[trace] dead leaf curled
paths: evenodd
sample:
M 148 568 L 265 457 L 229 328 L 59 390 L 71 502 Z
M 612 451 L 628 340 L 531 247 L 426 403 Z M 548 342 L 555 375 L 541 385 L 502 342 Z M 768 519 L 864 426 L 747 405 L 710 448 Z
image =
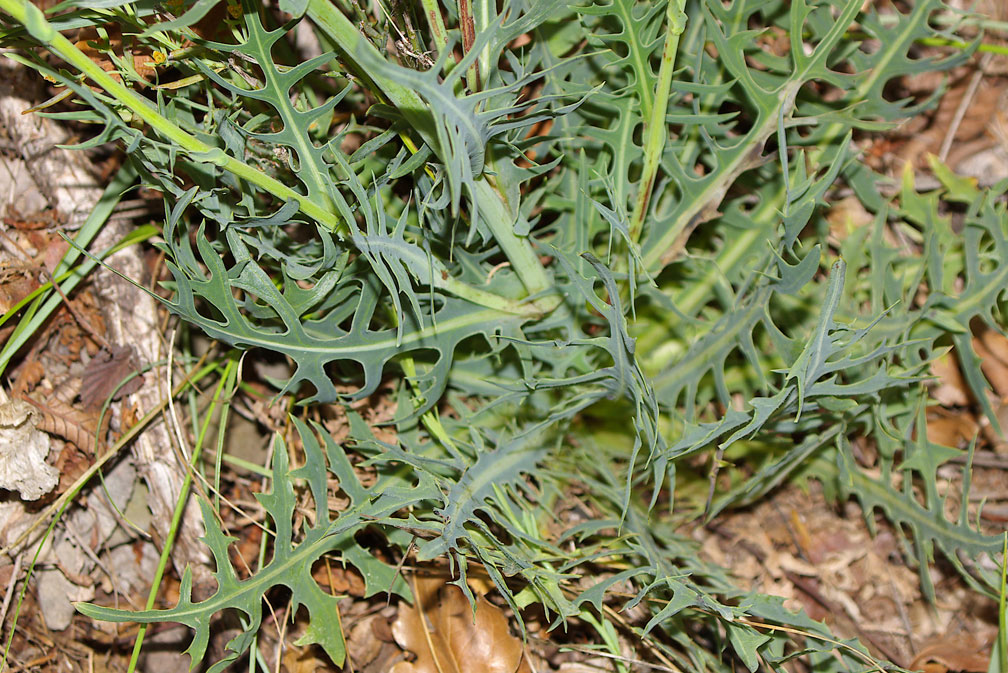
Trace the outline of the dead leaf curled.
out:
M 478 597 L 475 616 L 462 590 L 437 578 L 416 580 L 414 586 L 415 606 L 402 605 L 392 629 L 397 643 L 417 657 L 413 662 L 399 662 L 391 669 L 391 673 L 530 673 L 521 641 L 511 634 L 504 612 L 483 597 Z

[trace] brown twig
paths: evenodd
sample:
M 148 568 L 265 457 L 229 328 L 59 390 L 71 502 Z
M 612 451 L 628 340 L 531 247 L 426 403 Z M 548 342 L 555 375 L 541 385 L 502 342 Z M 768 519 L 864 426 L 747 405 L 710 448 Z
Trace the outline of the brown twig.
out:
M 24 553 L 20 553 L 15 557 L 10 579 L 7 587 L 2 605 L 0 608 L 0 627 L 2 627 L 9 609 L 17 581 L 19 576 Z
M 993 58 L 993 54 L 987 53 L 982 58 L 978 69 L 974 72 L 950 123 L 942 142 L 938 155 L 943 164 L 947 158 L 958 130 L 975 96 L 984 75 L 987 66 Z

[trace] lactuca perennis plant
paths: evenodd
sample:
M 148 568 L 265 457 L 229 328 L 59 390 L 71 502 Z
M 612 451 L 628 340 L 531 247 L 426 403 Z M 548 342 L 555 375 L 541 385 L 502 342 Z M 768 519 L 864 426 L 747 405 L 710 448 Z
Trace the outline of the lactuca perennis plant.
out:
M 101 1 L 47 16 L 22 0 L 4 0 L 6 43 L 45 47 L 18 58 L 76 93 L 74 119 L 95 125 L 95 143 L 117 141 L 166 202 L 163 244 L 172 277 L 169 309 L 217 340 L 285 355 L 293 367 L 278 389 L 306 403 L 363 400 L 390 379 L 397 387 L 396 442 L 382 442 L 355 418 L 352 447 L 337 447 L 317 428 L 297 424 L 307 463 L 291 472 L 282 444 L 275 451 L 272 494 L 261 498 L 275 530 L 271 563 L 240 582 L 227 561 L 228 539 L 207 511 L 208 541 L 217 561 L 218 592 L 194 604 L 186 584 L 178 607 L 164 612 L 125 612 L 85 605 L 82 612 L 109 620 L 180 621 L 195 629 L 193 660 L 205 654 L 211 618 L 222 610 L 238 609 L 245 627 L 215 671 L 245 652 L 262 616 L 258 595 L 281 584 L 312 614 L 303 642 L 319 642 L 338 664 L 345 657 L 334 605 L 310 580 L 311 563 L 336 552 L 368 578 L 368 591 L 408 593 L 389 569 L 352 540 L 365 525 L 384 529 L 391 547 L 420 561 L 448 558 L 463 590 L 470 563 L 480 564 L 515 611 L 536 602 L 558 621 L 581 616 L 619 653 L 609 611 L 616 589 L 633 591 L 618 607 L 645 607 L 649 620 L 628 626 L 664 661 L 689 670 L 729 670 L 725 643 L 746 667 L 779 666 L 796 652 L 782 631 L 756 630 L 747 620 L 800 627 L 808 636 L 800 647 L 821 669 L 846 670 L 864 661 L 855 647 L 833 658 L 827 631 L 769 598 L 740 592 L 675 532 L 676 464 L 697 453 L 748 454 L 759 465 L 753 478 L 709 499 L 709 514 L 759 497 L 803 466 L 913 532 L 925 578 L 935 545 L 982 587 L 987 580 L 973 561 L 998 545 L 960 521 L 945 521 L 933 474 L 953 453 L 920 439 L 926 367 L 948 339 L 955 344 L 978 399 L 987 388 L 968 338 L 971 319 L 1002 325 L 1006 223 L 999 195 L 951 188 L 925 199 L 908 186 L 890 200 L 880 195 L 877 177 L 857 161 L 856 134 L 888 127 L 931 103 L 887 99 L 886 87 L 896 76 L 951 68 L 969 56 L 968 48 L 940 60 L 916 57 L 918 41 L 935 35 L 934 15 L 951 11 L 939 0 L 922 0 L 884 17 L 860 0 L 608 2 L 506 1 L 396 3 L 377 18 L 344 0 L 281 1 L 279 11 L 232 0 L 216 8 L 226 19 L 212 35 L 205 30 L 212 0 L 178 8 Z M 161 76 L 179 86 L 143 90 L 125 58 L 117 80 L 89 60 L 60 31 L 112 22 L 169 58 Z M 850 185 L 878 220 L 840 243 L 827 238 L 822 209 L 839 180 Z M 857 432 L 877 440 L 886 478 L 901 469 L 907 490 L 895 493 L 861 473 L 846 439 Z M 574 481 L 586 494 L 594 517 L 557 531 L 552 523 Z M 311 527 L 291 530 L 293 479 L 305 479 L 317 508 Z M 889 225 L 910 231 L 926 254 L 911 259 L 888 247 L 880 231 Z M 327 511 L 322 448 L 351 505 L 343 512 Z M 970 215 L 962 237 L 937 215 L 938 197 L 962 203 Z M 346 449 L 365 455 L 379 482 L 364 489 L 348 465 Z M 291 38 L 295 31 L 313 35 L 323 51 L 303 55 Z M 586 590 L 580 576 L 601 569 L 606 577 Z M 930 484 L 923 503 L 913 496 L 917 480 Z

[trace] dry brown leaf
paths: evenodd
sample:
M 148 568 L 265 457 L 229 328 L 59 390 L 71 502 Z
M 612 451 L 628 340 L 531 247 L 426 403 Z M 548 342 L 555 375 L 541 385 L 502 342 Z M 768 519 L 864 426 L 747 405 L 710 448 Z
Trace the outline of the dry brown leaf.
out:
M 317 657 L 313 648 L 309 648 L 302 650 L 295 648 L 288 648 L 282 657 L 282 662 L 285 670 L 289 673 L 314 673 L 317 671 L 327 670 L 328 662 Z
M 521 641 L 510 633 L 508 621 L 503 612 L 484 598 L 478 597 L 475 617 L 465 594 L 456 586 L 447 584 L 442 578 L 416 579 L 414 586 L 416 604 L 412 607 L 402 604 L 392 630 L 398 644 L 415 655 L 416 659 L 411 662 L 399 662 L 391 669 L 391 673 L 530 673 Z
M 351 567 L 345 568 L 329 563 L 326 559 L 322 559 L 313 566 L 312 575 L 318 584 L 329 593 L 336 594 L 346 594 L 360 598 L 366 595 L 366 587 L 362 575 Z
M 139 369 L 134 351 L 131 346 L 113 346 L 109 349 L 104 349 L 89 361 L 82 376 L 82 382 L 80 395 L 82 407 L 86 410 L 96 410 L 101 408 L 109 396 L 115 394 L 115 400 L 138 391 L 144 381 L 142 377 L 135 377 L 120 387 L 128 376 Z
M 1008 338 L 994 330 L 988 329 L 981 334 L 980 338 L 991 354 L 995 357 L 1003 364 L 1008 365 Z
M 70 442 L 88 455 L 94 456 L 98 448 L 95 443 L 95 436 L 98 435 L 100 441 L 107 427 L 109 417 L 107 413 L 103 418 L 103 427 L 99 430 L 98 425 L 98 412 L 78 408 L 61 400 L 53 395 L 45 403 L 32 398 L 24 398 L 34 406 L 39 415 L 38 428 L 52 435 L 60 437 Z
M 928 441 L 948 447 L 961 448 L 970 443 L 979 432 L 979 425 L 972 415 L 964 411 L 952 412 L 939 408 L 929 412 L 926 421 L 926 433 Z
M 92 465 L 92 460 L 80 449 L 70 442 L 64 442 L 64 445 L 54 464 L 59 474 L 59 481 L 56 491 L 62 494 L 73 485 L 77 480 Z
M 1005 86 L 989 78 L 981 79 L 977 86 L 970 86 L 974 71 L 964 71 L 941 98 L 927 128 L 911 132 L 907 142 L 896 152 L 900 158 L 914 165 L 923 166 L 928 153 L 938 154 L 947 134 L 954 132 L 955 143 L 945 162 L 953 167 L 979 150 L 992 145 L 996 141 L 986 136 L 986 130 L 996 112 L 999 98 Z M 934 90 L 929 73 L 921 78 L 910 78 L 919 83 L 920 87 L 930 91 Z M 960 109 L 965 99 L 967 114 L 960 116 Z M 916 90 L 918 86 L 910 86 Z
M 355 668 L 359 669 L 368 666 L 378 658 L 383 648 L 392 638 L 386 616 L 379 614 L 373 614 L 359 621 L 351 628 L 347 638 L 347 650 L 352 659 Z
M 40 286 L 38 278 L 38 269 L 30 265 L 20 264 L 15 266 L 5 266 L 0 269 L 0 311 L 6 312 Z
M 935 664 L 940 665 L 935 670 L 944 671 L 960 671 L 968 673 L 987 671 L 989 662 L 989 648 L 985 647 L 969 634 L 947 635 L 931 641 L 929 645 L 918 651 L 908 669 L 913 670 L 919 670 L 926 667 L 930 670 Z
M 990 382 L 996 394 L 1003 399 L 1008 397 L 1008 338 L 993 330 L 985 330 L 979 337 L 973 340 L 975 350 L 981 359 L 981 366 L 984 373 Z
M 148 83 L 156 74 L 156 67 L 165 60 L 165 56 L 159 52 L 155 55 L 145 46 L 134 46 L 129 39 L 124 43 L 120 25 L 112 23 L 103 27 L 107 37 L 107 43 L 95 27 L 88 26 L 79 30 L 75 46 L 91 60 L 118 81 L 122 79 L 109 52 L 110 51 L 120 58 L 126 53 L 130 53 L 134 70 L 144 83 Z
M 931 362 L 930 368 L 931 373 L 937 380 L 937 384 L 931 391 L 931 396 L 942 405 L 947 407 L 962 406 L 968 406 L 970 399 L 967 384 L 952 353 L 947 353 Z
M 46 372 L 43 364 L 37 359 L 31 358 L 20 367 L 12 391 L 12 397 L 19 397 L 24 393 L 32 391 L 46 376 Z
M 829 226 L 830 233 L 836 240 L 841 242 L 847 239 L 850 233 L 857 229 L 871 224 L 874 218 L 865 208 L 859 199 L 855 197 L 848 197 L 832 204 L 826 215 Z

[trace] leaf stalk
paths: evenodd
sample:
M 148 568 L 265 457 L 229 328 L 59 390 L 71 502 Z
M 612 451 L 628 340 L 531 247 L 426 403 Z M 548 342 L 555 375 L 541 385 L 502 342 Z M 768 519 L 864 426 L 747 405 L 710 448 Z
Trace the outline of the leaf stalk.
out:
M 655 93 L 654 102 L 647 125 L 647 135 L 644 150 L 644 168 L 636 201 L 629 228 L 629 238 L 632 245 L 637 244 L 643 231 L 643 223 L 649 203 L 661 158 L 668 136 L 666 116 L 679 40 L 686 26 L 685 0 L 669 0 L 666 13 L 667 33 Z

